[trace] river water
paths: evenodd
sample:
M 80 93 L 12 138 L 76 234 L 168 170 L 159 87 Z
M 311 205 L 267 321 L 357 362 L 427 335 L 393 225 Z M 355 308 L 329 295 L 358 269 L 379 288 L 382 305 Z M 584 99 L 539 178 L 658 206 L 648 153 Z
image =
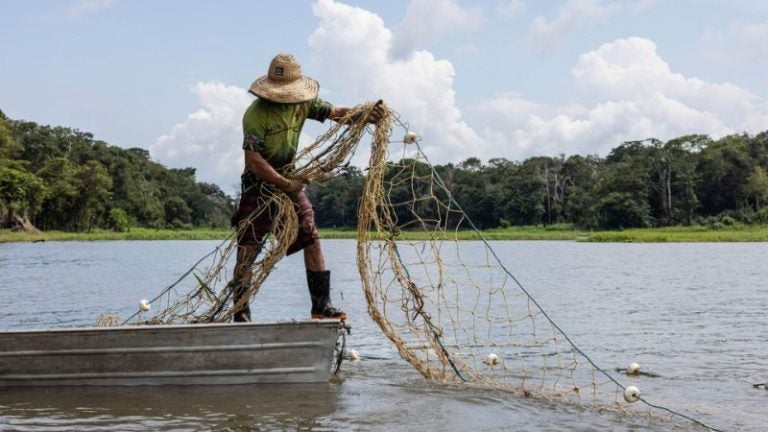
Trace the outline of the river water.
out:
M 505 264 L 577 345 L 604 369 L 614 369 L 635 361 L 658 376 L 651 387 L 675 389 L 677 409 L 722 430 L 764 430 L 768 421 L 768 391 L 752 385 L 768 381 L 768 243 L 677 244 L 596 244 L 569 242 L 491 242 L 492 247 Z M 334 302 L 348 312 L 353 329 L 347 343 L 364 357 L 358 362 L 344 362 L 341 376 L 328 384 L 235 386 L 231 387 L 0 389 L 0 430 L 49 431 L 155 430 L 160 431 L 213 430 L 250 431 L 295 430 L 317 431 L 418 430 L 465 431 L 539 430 L 544 431 L 667 430 L 670 423 L 597 412 L 568 405 L 520 398 L 497 391 L 461 388 L 429 383 L 405 363 L 368 317 L 355 261 L 355 242 L 346 240 L 328 240 L 323 243 L 334 286 Z M 152 298 L 219 243 L 211 241 L 114 242 L 0 243 L 0 330 L 94 325 L 98 315 L 107 312 L 129 317 L 140 298 Z M 310 307 L 299 253 L 280 262 L 254 301 L 254 315 L 264 320 L 305 319 Z M 480 246 L 467 241 L 466 248 Z

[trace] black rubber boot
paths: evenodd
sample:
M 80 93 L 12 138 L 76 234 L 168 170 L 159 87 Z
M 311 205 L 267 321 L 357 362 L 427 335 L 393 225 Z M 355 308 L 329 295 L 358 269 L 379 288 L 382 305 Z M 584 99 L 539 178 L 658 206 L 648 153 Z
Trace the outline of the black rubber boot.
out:
M 238 310 L 233 313 L 233 322 L 250 322 L 251 320 L 250 309 L 247 303 L 242 308 Z M 243 295 L 245 290 L 240 287 L 239 284 L 235 284 L 233 289 L 234 293 L 233 298 L 233 305 L 237 305 Z
M 330 271 L 313 271 L 307 270 L 307 281 L 312 303 L 311 316 L 314 319 L 333 319 L 346 320 L 347 317 L 345 313 L 331 304 L 330 295 Z
M 251 320 L 250 312 L 250 308 L 246 305 L 244 308 L 233 314 L 233 322 L 250 322 Z

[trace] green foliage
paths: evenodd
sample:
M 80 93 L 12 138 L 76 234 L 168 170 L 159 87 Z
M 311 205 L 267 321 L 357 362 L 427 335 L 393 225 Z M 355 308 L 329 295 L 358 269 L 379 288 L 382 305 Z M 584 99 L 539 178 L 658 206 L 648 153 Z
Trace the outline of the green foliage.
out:
M 459 163 L 431 166 L 409 158 L 390 164 L 386 180 L 397 180 L 390 193 L 393 202 L 411 201 L 413 205 L 394 208 L 399 225 L 416 228 L 444 222 L 468 230 L 468 221 L 440 206 L 450 199 L 444 191 L 433 187 L 437 174 L 477 228 L 488 230 L 514 226 L 573 227 L 592 230 L 702 225 L 719 232 L 744 224 L 768 224 L 768 131 L 752 136 L 741 134 L 713 140 L 703 135 L 687 135 L 664 142 L 654 139 L 621 143 L 604 158 L 592 155 L 580 156 L 534 157 L 518 162 L 495 157 L 486 164 L 474 156 Z M 100 229 L 125 229 L 129 226 L 152 228 L 227 228 L 236 203 L 216 185 L 196 182 L 194 168 L 168 169 L 152 161 L 147 149 L 121 149 L 95 139 L 91 134 L 61 127 L 42 126 L 29 122 L 0 118 L 0 214 L 10 211 L 27 214 L 35 225 L 46 230 L 85 231 Z M 366 175 L 358 168 L 350 167 L 325 183 L 309 185 L 308 193 L 316 208 L 316 220 L 319 227 L 354 227 L 357 223 L 357 209 Z M 423 199 L 436 193 L 436 199 Z
M 43 211 L 34 218 L 37 226 L 43 229 L 75 230 L 77 216 L 73 207 L 78 197 L 80 186 L 77 176 L 78 167 L 67 159 L 60 157 L 51 159 L 38 171 L 38 175 L 43 179 L 50 191 L 49 197 L 43 204 Z
M 191 210 L 183 199 L 177 196 L 172 196 L 165 203 L 164 209 L 165 211 L 165 222 L 167 226 L 174 228 L 179 228 L 191 226 Z
M 768 201 L 768 177 L 766 174 L 766 170 L 761 166 L 755 166 L 746 179 L 746 183 L 744 186 L 744 191 L 745 195 L 754 205 L 756 211 L 760 211 L 766 201 Z
M 47 189 L 40 178 L 33 174 L 28 172 L 22 168 L 9 166 L 10 164 L 4 166 L 3 161 L 0 159 L 0 217 L 10 213 L 26 217 L 39 211 L 42 203 L 48 193 Z
M 351 167 L 345 171 L 343 175 L 334 177 L 324 184 L 311 185 L 308 189 L 308 194 L 315 206 L 316 214 L 316 221 L 320 226 L 333 227 L 353 227 L 357 225 L 357 209 L 363 188 L 364 176 L 357 168 Z
M 9 128 L 5 115 L 0 110 L 0 224 L 5 219 L 15 215 L 27 218 L 39 211 L 43 201 L 49 192 L 41 179 L 33 173 L 28 171 L 26 162 L 21 160 L 14 160 L 15 156 L 21 152 L 22 148 L 13 137 Z
M 756 212 L 755 216 L 753 220 L 755 224 L 764 225 L 768 225 L 768 207 L 766 207 L 757 212 Z
M 22 147 L 12 136 L 7 124 L 5 117 L 0 117 L 0 160 L 7 159 L 15 159 L 21 151 Z
M 109 212 L 108 223 L 108 227 L 114 231 L 119 232 L 125 232 L 130 230 L 131 223 L 131 219 L 126 211 L 120 208 L 112 208 Z
M 590 229 L 622 229 L 703 224 L 715 229 L 730 227 L 728 217 L 739 223 L 763 223 L 768 193 L 768 131 L 755 136 L 733 135 L 714 141 L 703 135 L 687 135 L 664 142 L 655 139 L 627 142 L 618 146 L 604 159 L 594 156 L 535 157 L 519 162 L 499 158 L 491 159 L 486 166 L 477 158 L 470 158 L 458 164 L 437 165 L 434 169 L 473 222 L 482 229 L 527 225 L 549 226 L 563 224 Z M 318 225 L 322 227 L 351 226 L 350 220 L 356 209 L 357 200 L 339 197 L 358 193 L 362 175 L 338 178 L 324 186 L 312 185 L 312 197 L 318 208 Z M 392 200 L 400 202 L 426 190 L 431 175 L 427 166 L 416 166 L 416 176 L 409 175 L 415 161 L 402 161 L 390 167 L 388 180 L 402 174 L 404 180 L 391 191 Z M 401 207 L 395 210 L 399 222 L 406 225 L 416 221 L 412 209 Z M 417 210 L 422 217 L 436 214 L 428 199 L 417 202 Z
M 599 200 L 595 207 L 597 217 L 601 228 L 613 229 L 636 228 L 641 228 L 648 227 L 650 218 L 649 213 L 649 207 L 646 201 L 638 200 L 630 193 L 620 192 L 611 192 Z
M 99 228 L 124 229 L 131 225 L 156 228 L 168 226 L 181 227 L 227 227 L 235 202 L 215 185 L 196 182 L 194 168 L 168 169 L 152 161 L 147 150 L 138 148 L 122 149 L 95 139 L 92 134 L 61 127 L 42 126 L 32 122 L 0 119 L 0 177 L 4 178 L 5 184 L 0 206 L 8 207 L 13 202 L 14 208 L 23 209 L 36 226 L 46 230 L 89 231 Z
M 736 225 L 736 221 L 733 217 L 729 216 L 725 215 L 727 216 L 723 216 L 720 220 L 720 222 L 723 226 L 730 227 Z

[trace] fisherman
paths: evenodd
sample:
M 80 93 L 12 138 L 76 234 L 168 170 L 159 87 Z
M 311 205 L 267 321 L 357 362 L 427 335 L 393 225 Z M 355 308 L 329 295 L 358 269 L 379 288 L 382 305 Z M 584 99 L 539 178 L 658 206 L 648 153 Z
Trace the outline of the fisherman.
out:
M 332 305 L 330 294 L 330 272 L 327 268 L 315 224 L 314 207 L 306 195 L 302 181 L 288 177 L 294 166 L 300 134 L 306 118 L 322 122 L 328 119 L 337 121 L 347 115 L 351 108 L 334 106 L 318 97 L 319 85 L 316 80 L 302 75 L 300 65 L 291 54 L 281 53 L 272 59 L 267 75 L 259 77 L 248 90 L 257 97 L 245 112 L 243 119 L 245 169 L 241 177 L 241 195 L 238 210 L 231 221 L 238 231 L 238 248 L 234 279 L 234 301 L 236 306 L 250 286 L 252 278 L 252 266 L 262 247 L 263 238 L 271 231 L 273 223 L 271 211 L 252 212 L 264 204 L 272 188 L 288 194 L 293 203 L 300 224 L 295 242 L 288 247 L 288 255 L 303 249 L 307 280 L 311 301 L 311 318 L 316 319 L 327 318 L 345 320 L 347 314 Z M 250 309 L 247 304 L 233 313 L 234 322 L 250 322 Z M 369 121 L 377 121 L 383 114 L 383 109 L 377 108 L 370 114 Z

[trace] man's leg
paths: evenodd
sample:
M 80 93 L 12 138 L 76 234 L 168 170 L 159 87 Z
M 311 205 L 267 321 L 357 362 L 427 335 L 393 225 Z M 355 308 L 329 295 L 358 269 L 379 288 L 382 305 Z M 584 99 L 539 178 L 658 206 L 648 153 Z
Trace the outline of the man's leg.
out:
M 326 271 L 324 256 L 319 239 L 315 239 L 313 242 L 304 248 L 304 256 L 305 268 L 309 271 Z
M 251 320 L 249 304 L 249 299 L 246 294 L 251 285 L 252 275 L 252 266 L 260 248 L 256 246 L 239 246 L 237 253 L 234 278 L 233 277 L 234 284 L 233 309 L 234 307 L 233 318 L 233 322 L 248 322 Z
M 266 202 L 259 192 L 255 190 L 248 192 L 243 192 L 240 199 L 238 210 L 231 220 L 236 232 L 238 246 L 233 278 L 230 283 L 234 284 L 233 289 L 233 322 L 246 322 L 251 320 L 249 306 L 250 296 L 246 295 L 251 287 L 253 272 L 253 265 L 262 248 L 264 236 L 271 230 L 272 221 L 270 209 L 266 208 Z
M 303 248 L 308 287 L 312 303 L 311 314 L 312 318 L 322 319 L 320 318 L 346 319 L 346 314 L 339 309 L 332 306 L 330 298 L 330 271 L 326 270 L 326 265 L 314 219 L 314 208 L 304 192 L 300 192 L 294 200 L 296 210 L 300 225 L 296 241 L 289 248 L 287 252 L 289 255 Z
M 325 269 L 325 261 L 319 239 L 316 239 L 304 249 L 304 257 L 307 276 L 307 281 L 312 304 L 311 315 L 312 319 L 322 319 L 326 318 L 346 320 L 347 316 L 343 311 L 333 306 L 330 297 L 330 271 Z

